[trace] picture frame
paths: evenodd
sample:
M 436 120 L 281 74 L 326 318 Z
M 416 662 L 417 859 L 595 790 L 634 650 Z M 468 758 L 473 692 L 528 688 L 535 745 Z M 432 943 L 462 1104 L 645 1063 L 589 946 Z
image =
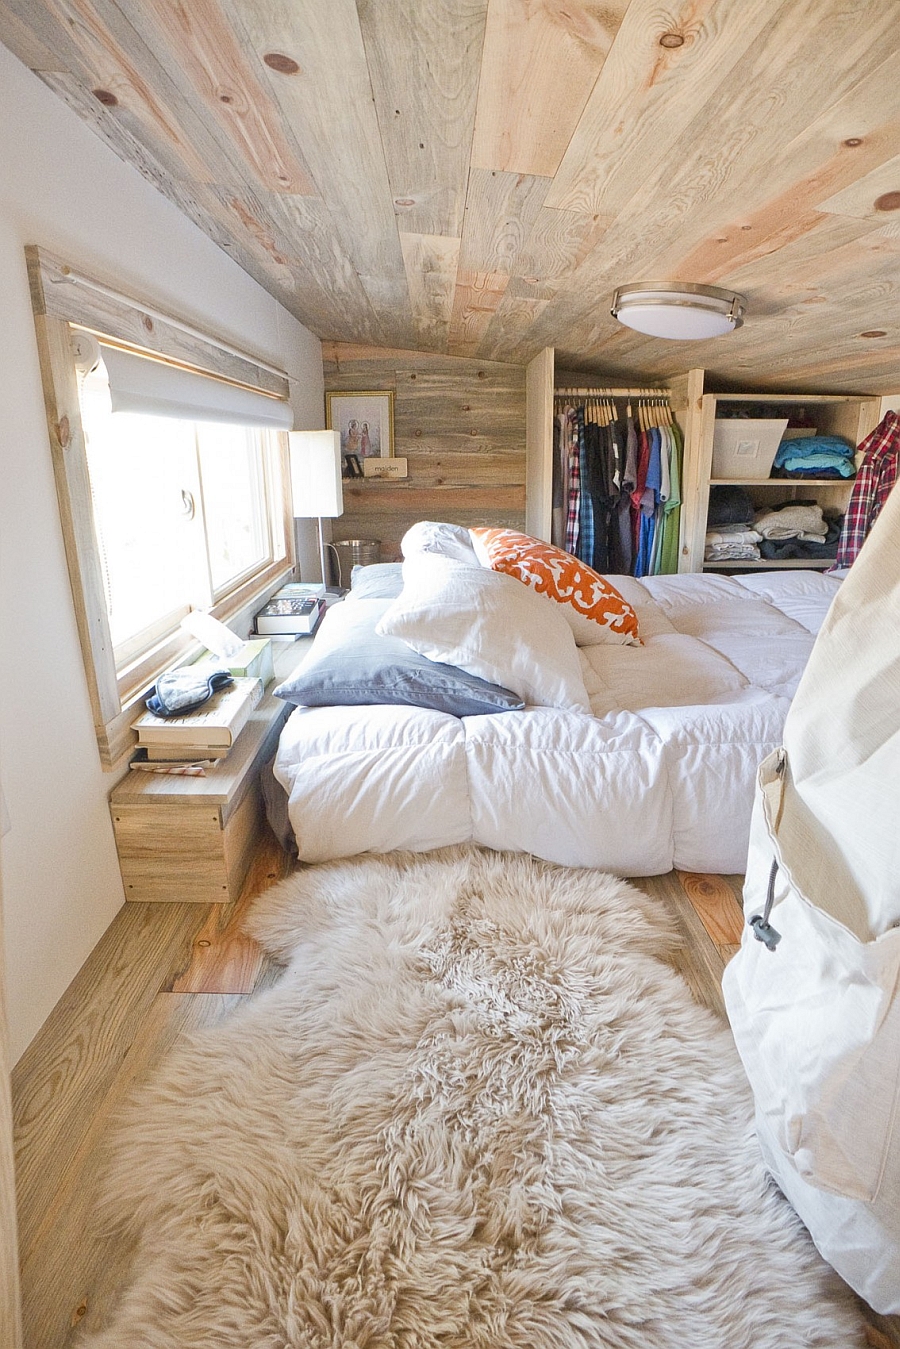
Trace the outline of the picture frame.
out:
M 390 390 L 368 390 L 364 391 L 338 391 L 326 393 L 326 427 L 339 432 L 342 461 L 352 466 L 355 461 L 362 463 L 368 458 L 394 458 L 394 393 Z

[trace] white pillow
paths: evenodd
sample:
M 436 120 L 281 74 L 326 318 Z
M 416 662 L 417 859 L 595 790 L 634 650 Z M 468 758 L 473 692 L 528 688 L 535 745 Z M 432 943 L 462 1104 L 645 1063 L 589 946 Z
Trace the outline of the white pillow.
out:
M 404 558 L 408 559 L 418 554 L 427 553 L 453 558 L 468 565 L 476 566 L 477 560 L 468 528 L 444 522 L 419 521 L 408 529 L 401 541 L 401 552 Z
M 527 703 L 589 713 L 590 708 L 578 654 L 569 625 L 542 597 L 509 576 L 427 552 L 403 563 L 404 587 L 399 597 L 394 600 L 377 625 L 376 632 L 401 638 L 416 651 L 430 659 L 450 664 L 518 693 Z

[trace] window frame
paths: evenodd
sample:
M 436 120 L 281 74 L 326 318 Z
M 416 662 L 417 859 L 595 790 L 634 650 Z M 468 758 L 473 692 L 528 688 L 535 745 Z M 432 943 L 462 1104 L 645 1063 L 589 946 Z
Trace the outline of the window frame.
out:
M 108 285 L 80 273 L 76 277 L 66 263 L 32 244 L 25 249 L 32 300 L 52 460 L 68 569 L 101 763 L 105 769 L 118 768 L 137 740 L 130 726 L 144 694 L 163 670 L 200 649 L 196 640 L 179 628 L 118 675 L 107 616 L 104 588 L 94 524 L 74 357 L 70 340 L 71 327 L 79 327 L 130 346 L 133 350 L 181 363 L 196 370 L 233 381 L 288 402 L 289 379 L 203 334 L 174 315 L 167 317 L 109 289 Z M 292 573 L 295 562 L 292 513 L 286 490 L 282 516 L 285 555 L 239 585 L 211 609 L 215 617 L 239 627 L 248 624 L 254 610 Z M 289 483 L 288 434 L 280 432 L 282 482 Z

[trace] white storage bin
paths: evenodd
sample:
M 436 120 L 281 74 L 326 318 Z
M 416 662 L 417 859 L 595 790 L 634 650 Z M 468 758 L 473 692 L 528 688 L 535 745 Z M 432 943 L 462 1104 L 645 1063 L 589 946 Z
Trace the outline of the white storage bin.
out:
M 712 473 L 713 479 L 764 479 L 769 477 L 778 447 L 788 423 L 788 419 L 735 419 L 715 419 L 713 440 Z

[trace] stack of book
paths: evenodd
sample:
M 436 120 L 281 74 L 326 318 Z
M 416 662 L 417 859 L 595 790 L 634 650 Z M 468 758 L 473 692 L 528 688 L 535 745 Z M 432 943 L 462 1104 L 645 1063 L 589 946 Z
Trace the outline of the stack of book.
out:
M 263 696 L 263 684 L 260 678 L 238 677 L 195 710 L 173 717 L 160 717 L 146 710 L 133 724 L 138 738 L 139 755 L 150 762 L 192 762 L 218 760 L 226 756 Z
M 325 610 L 324 597 L 317 595 L 297 595 L 276 593 L 256 615 L 255 623 L 257 633 L 263 635 L 307 635 L 314 632 Z

